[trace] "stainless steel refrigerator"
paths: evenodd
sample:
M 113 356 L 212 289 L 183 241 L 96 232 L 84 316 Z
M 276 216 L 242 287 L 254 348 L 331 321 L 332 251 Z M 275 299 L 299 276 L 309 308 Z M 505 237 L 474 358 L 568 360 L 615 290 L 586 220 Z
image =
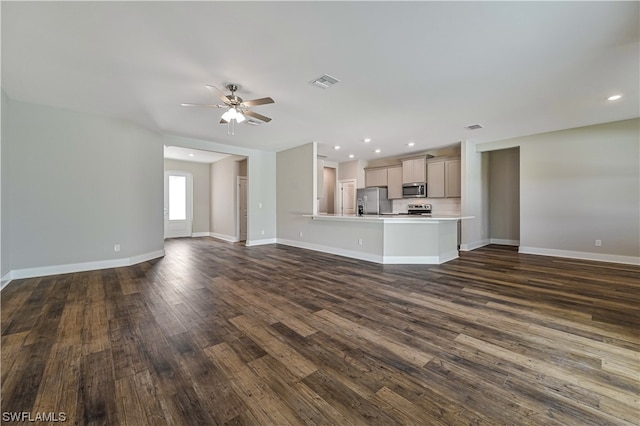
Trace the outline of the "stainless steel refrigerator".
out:
M 357 189 L 357 212 L 362 211 L 363 214 L 370 215 L 379 215 L 385 213 L 392 213 L 392 201 L 388 199 L 387 188 L 370 187 L 372 188 L 365 188 Z

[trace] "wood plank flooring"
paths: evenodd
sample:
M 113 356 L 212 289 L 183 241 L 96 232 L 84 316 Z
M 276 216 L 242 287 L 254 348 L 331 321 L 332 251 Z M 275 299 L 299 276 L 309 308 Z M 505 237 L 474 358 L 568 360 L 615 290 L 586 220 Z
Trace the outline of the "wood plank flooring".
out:
M 62 413 L 68 424 L 151 425 L 591 425 L 640 425 L 640 267 L 517 254 L 512 248 L 492 246 L 461 254 L 461 258 L 442 265 L 380 265 L 278 245 L 247 247 L 206 238 L 166 240 L 166 257 L 131 267 L 13 281 L 1 292 L 1 386 L 3 424 L 28 424 L 9 417 L 12 413 Z

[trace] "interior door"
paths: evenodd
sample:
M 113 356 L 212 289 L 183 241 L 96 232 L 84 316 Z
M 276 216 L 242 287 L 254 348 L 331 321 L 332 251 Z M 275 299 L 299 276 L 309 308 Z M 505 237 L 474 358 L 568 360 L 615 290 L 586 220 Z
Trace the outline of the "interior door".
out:
M 340 182 L 340 198 L 341 214 L 355 214 L 356 210 L 356 182 L 352 180 Z
M 166 171 L 164 189 L 165 189 L 164 202 L 164 238 L 188 237 L 192 236 L 192 177 L 191 173 L 179 171 Z
M 239 214 L 239 241 L 246 241 L 247 237 L 247 222 L 248 218 L 247 199 L 247 177 L 238 177 L 239 193 L 238 191 Z

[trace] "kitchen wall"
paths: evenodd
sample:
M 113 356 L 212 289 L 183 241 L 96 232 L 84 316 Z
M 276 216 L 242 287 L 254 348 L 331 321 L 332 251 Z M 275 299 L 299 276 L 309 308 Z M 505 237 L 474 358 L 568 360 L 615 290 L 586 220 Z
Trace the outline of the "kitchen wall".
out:
M 520 252 L 630 263 L 640 263 L 640 119 L 627 120 L 541 134 L 476 145 L 476 153 L 470 153 L 467 158 L 467 167 L 478 168 L 481 163 L 475 160 L 479 153 L 514 147 L 520 147 Z M 468 176 L 465 182 L 473 186 L 473 176 Z M 601 240 L 601 246 L 595 246 L 595 240 Z
M 364 168 L 367 164 L 363 161 L 359 160 L 352 160 L 354 161 L 342 162 L 338 164 L 337 175 L 337 180 L 339 181 L 351 179 L 355 179 L 357 188 L 365 188 L 365 175 Z
M 193 212 L 192 233 L 195 236 L 203 236 L 209 234 L 210 224 L 211 185 L 210 178 L 210 165 L 206 163 L 189 162 L 169 159 L 164 159 L 164 171 L 182 171 L 191 173 L 193 178 Z
M 408 208 L 408 204 L 420 204 L 427 203 L 432 205 L 432 212 L 435 214 L 441 214 L 445 215 L 452 214 L 460 214 L 461 208 L 461 198 L 410 198 L 408 199 L 400 199 L 392 200 L 392 208 L 394 213 L 406 212 Z
M 13 278 L 121 265 L 163 255 L 163 148 L 160 136 L 124 121 L 10 100 L 2 111 L 3 125 L 2 156 L 2 248 L 11 250 L 9 264 L 3 264 L 4 272 L 10 270 Z M 114 244 L 119 244 L 122 251 L 114 252 Z
M 514 148 L 492 151 L 488 153 L 489 157 L 489 237 L 491 243 L 510 245 L 519 245 L 520 233 L 520 196 L 519 192 L 520 184 L 519 168 L 520 158 L 519 148 Z

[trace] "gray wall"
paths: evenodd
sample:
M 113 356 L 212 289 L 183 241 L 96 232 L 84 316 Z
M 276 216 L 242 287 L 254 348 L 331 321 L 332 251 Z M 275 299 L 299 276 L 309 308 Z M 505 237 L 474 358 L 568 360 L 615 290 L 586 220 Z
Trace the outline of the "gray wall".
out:
M 478 151 L 489 151 L 520 146 L 520 248 L 523 252 L 635 263 L 640 260 L 640 118 L 548 133 L 476 145 Z M 595 247 L 595 239 L 602 240 L 602 247 Z
M 519 166 L 519 148 L 512 148 L 489 152 L 489 237 L 491 243 L 518 245 L 520 237 L 520 198 L 519 189 L 520 185 Z
M 235 157 L 228 157 L 210 165 L 211 189 L 212 193 L 211 200 L 211 223 L 210 227 L 211 231 L 215 236 L 228 240 L 237 241 L 239 237 L 237 227 L 237 202 L 238 198 L 237 183 L 237 178 L 239 175 L 239 163 Z
M 0 90 L 1 101 L 0 110 L 1 114 L 0 135 L 0 279 L 9 273 L 10 269 L 10 261 L 9 257 L 10 253 L 8 249 L 8 239 L 6 242 L 2 234 L 2 229 L 8 229 L 8 224 L 6 221 L 6 215 L 3 214 L 2 206 L 6 205 L 4 199 L 8 193 L 4 186 L 8 184 L 7 179 L 2 179 L 2 172 L 4 168 L 3 164 L 4 158 L 2 155 L 3 144 L 7 141 L 9 124 L 8 116 L 9 108 L 9 99 L 3 90 Z
M 191 173 L 193 177 L 193 214 L 192 233 L 209 233 L 210 225 L 210 205 L 211 201 L 210 170 L 210 165 L 206 163 L 202 163 L 165 159 L 164 164 L 165 171 L 171 170 L 174 171 L 183 171 Z
M 163 250 L 163 146 L 159 136 L 123 121 L 104 118 L 10 100 L 8 111 L 3 108 L 2 177 L 3 187 L 2 220 L 3 249 L 9 247 L 11 252 L 8 265 L 3 264 L 3 271 L 108 260 L 139 256 Z M 114 252 L 114 244 L 120 244 L 121 252 Z M 9 130 L 3 128 L 7 117 Z
M 277 236 L 278 240 L 305 241 L 304 227 L 308 220 L 301 215 L 313 213 L 315 192 L 316 162 L 316 143 L 312 142 L 304 145 L 277 153 Z M 301 231 L 303 235 L 299 236 Z

